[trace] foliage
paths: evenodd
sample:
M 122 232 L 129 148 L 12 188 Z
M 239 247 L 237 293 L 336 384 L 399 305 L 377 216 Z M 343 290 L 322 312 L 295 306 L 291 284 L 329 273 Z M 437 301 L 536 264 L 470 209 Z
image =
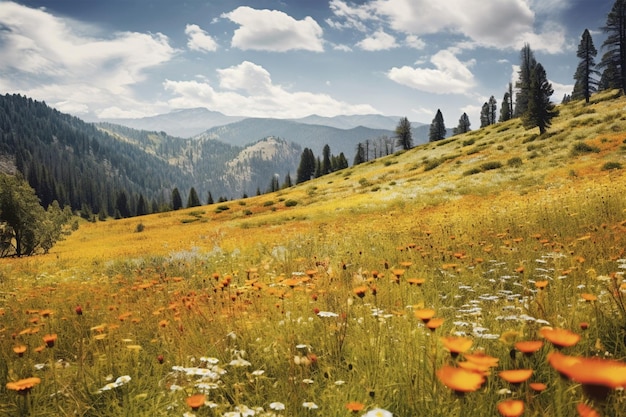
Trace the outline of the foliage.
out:
M 182 198 L 180 192 L 176 186 L 172 191 L 171 196 L 171 206 L 173 210 L 178 210 L 182 208 L 183 208 Z
M 410 150 L 413 146 L 413 141 L 412 137 L 411 124 L 407 118 L 403 116 L 398 123 L 395 130 L 396 138 L 398 147 L 404 150 Z
M 443 140 L 446 136 L 447 133 L 442 113 L 440 109 L 438 109 L 434 119 L 431 123 L 429 133 L 429 141 L 432 142 Z
M 201 205 L 198 195 L 194 187 L 192 187 L 189 193 L 187 202 L 187 206 L 188 208 L 192 207 L 196 207 Z
M 547 128 L 551 127 L 551 120 L 559 114 L 555 107 L 551 102 L 550 98 L 554 90 L 548 80 L 545 71 L 540 63 L 537 63 L 534 68 L 532 74 L 529 93 L 529 98 L 527 110 L 523 117 L 524 127 L 527 129 L 538 127 L 540 131 L 540 135 L 546 132 Z
M 64 233 L 64 226 L 69 220 L 72 213 L 67 210 L 63 211 L 55 201 L 45 210 L 43 209 L 35 192 L 26 181 L 18 177 L 0 174 L 0 256 L 29 256 L 34 254 L 38 251 L 48 252 Z
M 453 135 L 455 135 L 467 133 L 472 130 L 470 128 L 471 124 L 468 115 L 464 112 L 461 116 L 458 123 L 457 127 L 453 129 Z
M 520 53 L 520 67 L 518 80 L 515 86 L 517 90 L 515 101 L 514 117 L 522 117 L 527 112 L 531 98 L 531 83 L 532 75 L 537 62 L 533 52 L 529 44 L 525 44 Z
M 594 59 L 597 54 L 589 29 L 585 29 L 582 35 L 581 41 L 578 48 L 577 57 L 581 60 L 574 75 L 575 83 L 571 99 L 576 100 L 584 98 L 588 104 L 591 96 L 597 89 L 598 82 L 593 76 L 600 74 L 595 68 L 595 61 Z
M 297 169 L 296 185 L 307 181 L 314 177 L 316 164 L 316 160 L 312 150 L 308 148 L 305 148 L 302 153 L 299 165 Z
M 602 46 L 605 52 L 601 59 L 599 67 L 604 69 L 601 82 L 601 88 L 606 89 L 618 88 L 626 92 L 626 0 L 616 0 L 607 17 L 606 25 L 601 29 L 607 36 Z

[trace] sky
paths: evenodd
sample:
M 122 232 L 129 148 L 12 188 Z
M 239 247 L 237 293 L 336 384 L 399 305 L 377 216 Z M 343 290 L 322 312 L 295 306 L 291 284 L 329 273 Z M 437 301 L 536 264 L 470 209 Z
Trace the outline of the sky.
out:
M 605 35 L 601 31 L 614 0 L 177 0 L 0 0 L 0 93 L 23 94 L 86 120 L 145 117 L 186 108 L 203 107 L 229 115 L 256 117 L 297 118 L 313 114 L 324 116 L 367 114 L 406 117 L 412 122 L 430 123 L 440 108 L 447 128 L 456 126 L 463 112 L 467 113 L 474 128 L 478 128 L 481 105 L 493 95 L 500 104 L 509 82 L 516 80 L 521 48 L 527 42 L 544 68 L 555 91 L 552 100 L 559 104 L 564 94 L 572 92 L 574 72 L 579 61 L 576 51 L 584 29 L 589 28 L 600 59 Z

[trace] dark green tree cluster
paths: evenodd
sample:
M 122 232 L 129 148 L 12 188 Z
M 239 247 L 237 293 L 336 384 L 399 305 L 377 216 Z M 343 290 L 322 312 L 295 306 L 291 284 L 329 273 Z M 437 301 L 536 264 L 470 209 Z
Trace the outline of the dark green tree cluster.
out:
M 296 184 L 299 184 L 332 172 L 346 168 L 349 166 L 348 162 L 342 151 L 337 157 L 333 155 L 328 144 L 326 144 L 323 149 L 323 158 L 316 158 L 312 150 L 308 148 L 304 149 L 301 155 L 300 162 L 297 169 L 296 176 Z M 291 176 L 290 175 L 285 180 L 283 187 L 288 186 L 287 184 L 291 184 Z
M 470 128 L 471 124 L 468 115 L 464 112 L 461 116 L 459 120 L 458 125 L 453 130 L 453 135 L 457 135 L 466 133 L 470 131 L 471 130 Z
M 600 29 L 608 36 L 602 45 L 605 52 L 601 59 L 599 66 L 603 70 L 601 78 L 599 82 L 599 88 L 603 90 L 616 88 L 626 92 L 626 0 L 616 0 L 610 12 L 607 17 L 606 25 Z
M 429 141 L 432 142 L 439 141 L 445 138 L 447 134 L 447 132 L 444 121 L 443 114 L 439 108 L 436 113 L 435 117 L 431 123 L 429 133 Z
M 57 241 L 61 239 L 65 231 L 64 227 L 73 215 L 69 209 L 62 210 L 57 202 L 53 202 L 46 210 L 42 207 L 34 189 L 23 179 L 17 176 L 0 174 L 0 256 L 27 256 L 32 255 L 38 251 L 48 252 Z

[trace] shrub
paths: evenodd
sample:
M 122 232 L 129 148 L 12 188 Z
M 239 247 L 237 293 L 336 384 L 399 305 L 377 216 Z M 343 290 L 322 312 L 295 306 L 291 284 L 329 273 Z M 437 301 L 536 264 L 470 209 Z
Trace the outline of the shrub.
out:
M 274 201 L 270 200 L 269 201 L 265 201 L 263 204 L 264 207 L 268 207 L 274 205 Z
M 470 139 L 463 141 L 462 144 L 464 146 L 469 146 L 474 144 L 475 143 L 475 139 L 471 138 Z
M 522 166 L 523 163 L 521 158 L 519 157 L 515 157 L 511 158 L 507 161 L 507 165 L 510 167 L 518 167 Z
M 488 162 L 482 163 L 480 167 L 482 171 L 486 171 L 491 170 L 498 169 L 502 167 L 502 165 L 500 162 L 496 161 L 492 161 Z
M 297 205 L 299 203 L 295 200 L 290 199 L 285 201 L 285 206 L 288 207 L 292 207 Z
M 590 145 L 584 142 L 578 142 L 573 145 L 571 152 L 571 156 L 576 156 L 589 153 L 595 153 L 600 152 L 599 148 Z
M 225 205 L 220 205 L 216 207 L 215 212 L 216 213 L 222 213 L 220 212 L 228 210 L 230 209 L 229 206 Z
M 601 169 L 604 171 L 612 170 L 617 169 L 622 169 L 622 164 L 618 162 L 606 162 L 602 167 Z
M 441 160 L 439 159 L 436 159 L 432 160 L 427 160 L 425 163 L 425 165 L 424 170 L 427 171 L 433 170 L 441 164 Z
M 247 209 L 243 212 L 245 214 L 243 215 L 249 216 L 253 214 L 253 212 L 251 210 Z
M 482 172 L 483 171 L 479 168 L 473 168 L 464 172 L 463 173 L 464 176 L 467 176 L 477 174 Z
M 141 233 L 145 228 L 146 227 L 142 224 L 144 223 L 138 223 L 135 229 L 136 234 L 137 233 Z

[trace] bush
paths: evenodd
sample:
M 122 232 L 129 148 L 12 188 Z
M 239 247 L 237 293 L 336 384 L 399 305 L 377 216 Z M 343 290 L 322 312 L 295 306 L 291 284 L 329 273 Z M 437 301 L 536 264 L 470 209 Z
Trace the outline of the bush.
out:
M 215 209 L 215 213 L 220 213 L 222 212 L 231 209 L 226 205 L 220 205 Z
M 251 210 L 247 209 L 243 212 L 245 214 L 243 215 L 249 216 L 253 214 L 253 212 Z
M 425 162 L 425 165 L 424 170 L 427 171 L 433 170 L 441 164 L 441 160 L 437 159 L 433 159 L 435 160 L 429 160 Z
M 474 144 L 475 143 L 475 139 L 471 138 L 471 139 L 466 140 L 462 142 L 462 145 L 465 146 L 469 146 Z
M 622 164 L 618 162 L 606 162 L 602 167 L 601 169 L 604 171 L 612 170 L 617 169 L 622 169 Z
M 297 205 L 299 203 L 295 200 L 290 200 L 292 199 L 285 201 L 285 206 L 288 207 L 293 207 Z
M 498 169 L 502 167 L 502 165 L 500 162 L 496 161 L 492 161 L 490 162 L 486 162 L 482 164 L 481 165 L 480 167 L 482 171 L 486 171 L 491 170 Z
M 513 157 L 507 161 L 507 165 L 510 167 L 518 167 L 522 166 L 523 163 L 521 158 L 519 157 Z
M 596 153 L 600 152 L 599 148 L 590 145 L 584 142 L 578 142 L 573 145 L 571 152 L 571 156 L 576 156 L 589 153 Z
M 467 176 L 477 174 L 482 172 L 483 171 L 479 168 L 473 168 L 464 172 L 463 173 L 464 176 Z
M 142 224 L 144 223 L 138 223 L 135 229 L 136 234 L 137 233 L 141 233 L 145 228 L 146 227 Z
M 269 201 L 264 202 L 263 205 L 264 207 L 268 207 L 274 205 L 274 201 L 269 200 Z

